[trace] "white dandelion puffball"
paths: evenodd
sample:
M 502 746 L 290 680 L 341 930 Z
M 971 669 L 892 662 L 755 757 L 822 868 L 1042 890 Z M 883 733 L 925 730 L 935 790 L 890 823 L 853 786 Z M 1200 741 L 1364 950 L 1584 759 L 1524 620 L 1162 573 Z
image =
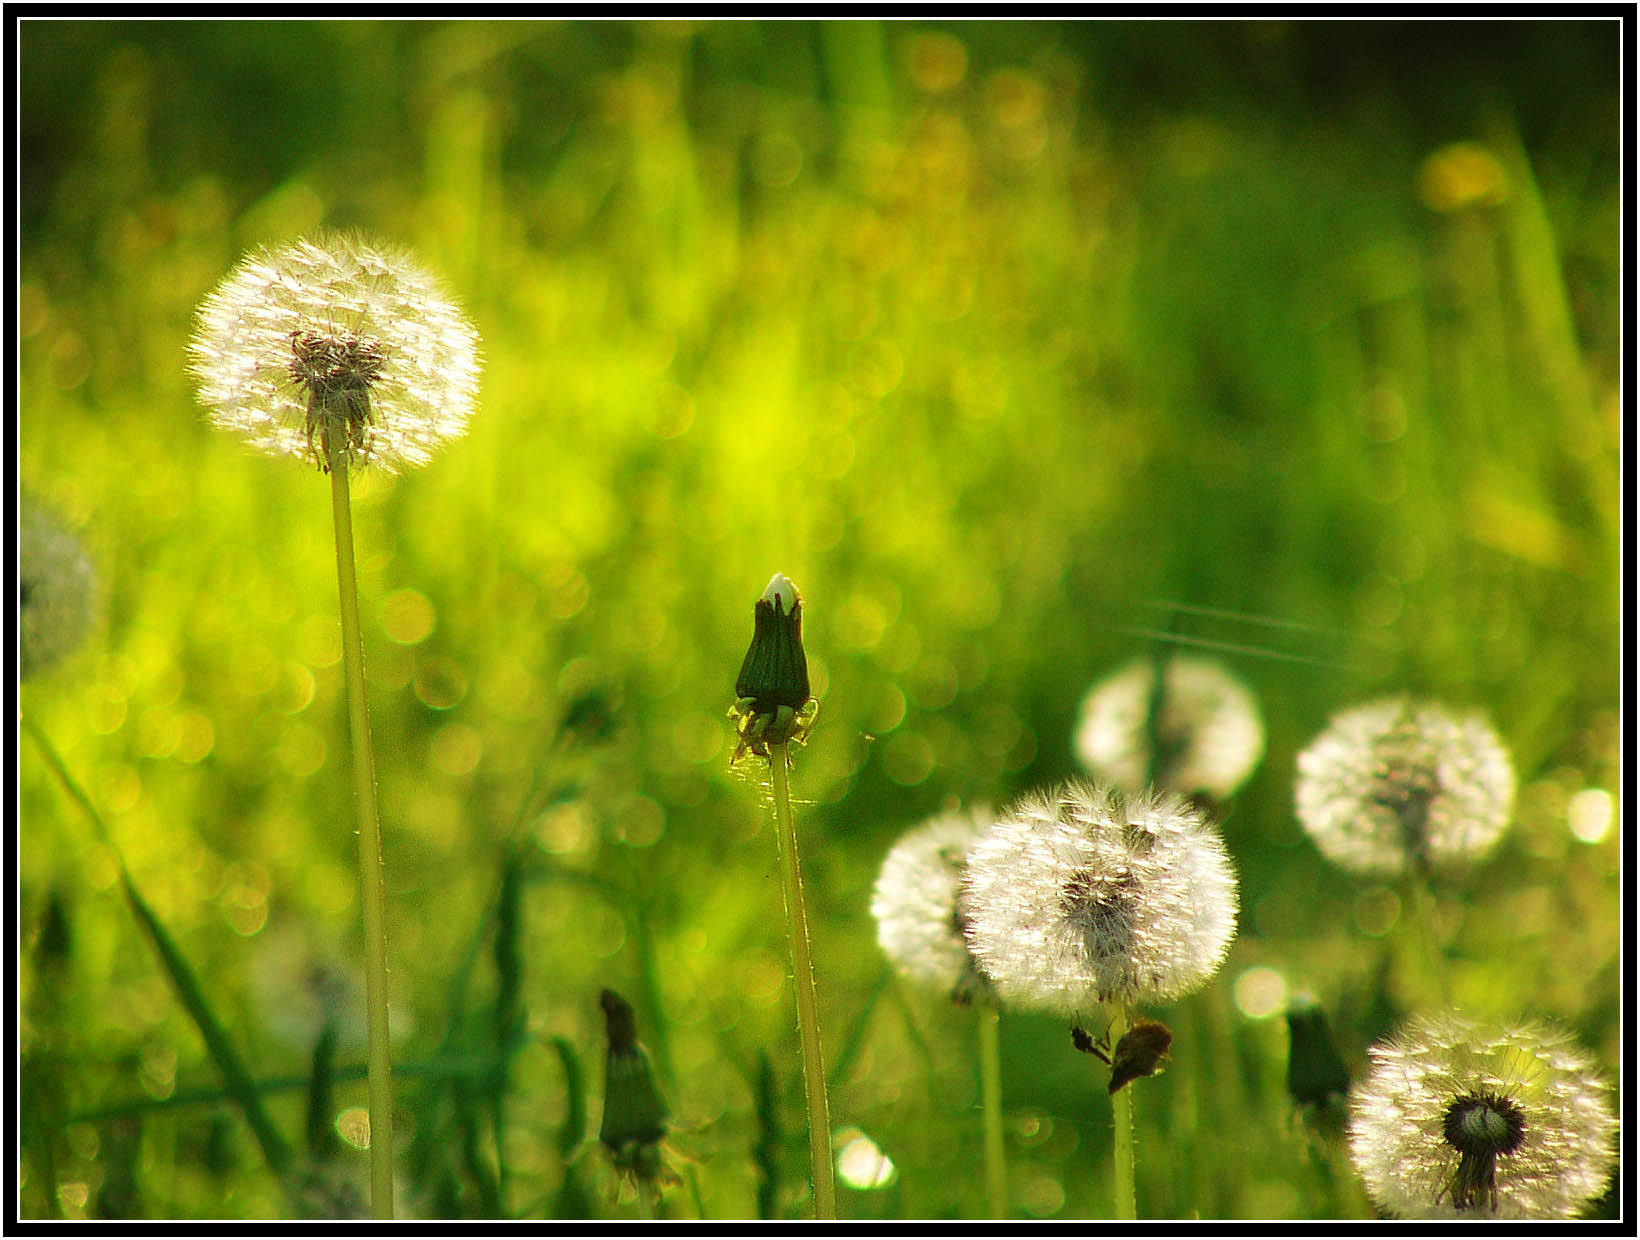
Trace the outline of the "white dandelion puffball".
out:
M 1565 1033 L 1536 1025 L 1491 1026 L 1452 1013 L 1413 1019 L 1389 1041 L 1370 1049 L 1371 1070 L 1351 1093 L 1348 1138 L 1351 1159 L 1376 1204 L 1402 1218 L 1541 1219 L 1572 1217 L 1604 1191 L 1613 1165 L 1617 1126 L 1607 1087 L 1584 1052 Z
M 1202 793 L 1216 800 L 1226 800 L 1250 775 L 1264 753 L 1265 732 L 1257 701 L 1251 690 L 1220 661 L 1204 656 L 1180 653 L 1169 656 L 1162 665 L 1162 689 L 1154 731 L 1161 750 L 1154 765 L 1156 786 L 1184 795 Z M 1149 722 L 1157 676 L 1155 659 L 1138 658 L 1092 686 L 1081 702 L 1075 740 L 1076 755 L 1084 768 L 1097 779 L 1133 792 L 1148 785 L 1152 760 L 1152 729 Z
M 1235 934 L 1238 883 L 1219 835 L 1200 810 L 1172 794 L 1132 794 L 1075 780 L 1017 801 L 968 853 L 961 900 L 970 951 L 1004 1000 L 1076 1016 L 1109 999 L 1124 1003 L 1168 1001 L 1197 989 L 1217 971 Z
M 1299 756 L 1295 795 L 1297 816 L 1320 850 L 1337 865 L 1361 875 L 1400 874 L 1413 864 L 1433 870 L 1449 870 L 1484 857 L 1495 846 L 1511 819 L 1516 780 L 1509 755 L 1486 717 L 1475 711 L 1459 716 L 1438 705 L 1397 697 L 1378 700 L 1339 713 Z
M 971 845 L 979 839 L 992 822 L 988 809 L 943 814 L 903 834 L 886 855 L 874 887 L 870 910 L 877 924 L 878 943 L 898 972 L 914 982 L 962 998 L 984 982 L 978 976 L 964 936 L 958 902 L 964 860 Z
M 20 499 L 18 533 L 18 642 L 20 679 L 27 680 L 62 660 L 80 645 L 94 623 L 97 609 L 97 583 L 94 569 L 78 538 L 51 514 L 25 495 Z
M 202 302 L 188 350 L 190 371 L 197 384 L 199 398 L 217 425 L 241 434 L 262 452 L 328 464 L 326 448 L 333 447 L 353 469 L 369 463 L 390 473 L 425 464 L 439 445 L 464 433 L 475 405 L 480 369 L 477 332 L 436 281 L 408 253 L 350 237 L 324 237 L 250 255 Z

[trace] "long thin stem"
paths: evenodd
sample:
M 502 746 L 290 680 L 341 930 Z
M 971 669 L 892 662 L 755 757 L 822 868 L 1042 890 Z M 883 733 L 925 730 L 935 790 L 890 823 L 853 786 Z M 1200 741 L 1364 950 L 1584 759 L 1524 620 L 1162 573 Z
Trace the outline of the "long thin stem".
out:
M 353 756 L 352 766 L 358 824 L 361 904 L 363 912 L 368 1044 L 368 1096 L 371 1137 L 371 1176 L 373 1216 L 380 1221 L 394 1218 L 392 1089 L 388 1005 L 385 911 L 385 879 L 377 803 L 373 752 L 365 681 L 351 519 L 347 454 L 337 448 L 329 452 L 342 630 Z
M 1006 1174 L 1002 1118 L 1000 1060 L 998 1032 L 999 1010 L 995 1005 L 982 1000 L 975 1003 L 979 1032 L 987 1196 L 990 1219 L 1007 1218 Z
M 787 743 L 770 745 L 770 757 L 784 903 L 787 917 L 804 1076 L 816 1219 L 827 1220 L 836 1218 L 835 1195 L 829 1114 L 808 929 L 794 824 L 790 807 Z
M 1135 1188 L 1135 1162 L 1131 1082 L 1111 1095 L 1114 1124 L 1114 1186 L 1115 1212 L 1117 1220 L 1133 1220 L 1137 1219 Z M 1118 1004 L 1108 1035 L 1113 1052 L 1128 1029 L 1128 1015 L 1125 1004 Z

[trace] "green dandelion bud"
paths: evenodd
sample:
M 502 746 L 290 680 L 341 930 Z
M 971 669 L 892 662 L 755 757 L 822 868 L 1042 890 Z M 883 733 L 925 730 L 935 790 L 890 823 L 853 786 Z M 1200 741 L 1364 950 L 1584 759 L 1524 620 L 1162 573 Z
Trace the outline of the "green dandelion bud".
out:
M 79 646 L 93 624 L 96 608 L 96 580 L 93 568 L 78 539 L 52 515 L 25 497 L 20 502 L 18 540 L 19 569 L 18 582 L 20 676 L 25 681 L 57 663 Z
M 604 1111 L 598 1138 L 610 1153 L 616 1169 L 645 1182 L 666 1178 L 659 1146 L 667 1132 L 669 1111 L 655 1083 L 646 1050 L 637 1042 L 635 1014 L 629 1004 L 612 990 L 602 990 L 599 1000 L 605 1015 L 608 1047 L 606 1058 L 606 1081 Z
M 777 572 L 754 607 L 754 635 L 738 675 L 735 688 L 737 700 L 730 712 L 740 739 L 731 764 L 748 751 L 768 758 L 769 746 L 806 739 L 818 707 L 810 695 L 808 671 L 801 635 L 801 597 L 790 579 Z
M 1297 995 L 1289 1006 L 1286 1016 L 1290 1037 L 1290 1052 L 1287 1079 L 1288 1092 L 1299 1105 L 1329 1106 L 1347 1094 L 1350 1084 L 1348 1071 L 1336 1048 L 1325 1010 L 1309 996 Z

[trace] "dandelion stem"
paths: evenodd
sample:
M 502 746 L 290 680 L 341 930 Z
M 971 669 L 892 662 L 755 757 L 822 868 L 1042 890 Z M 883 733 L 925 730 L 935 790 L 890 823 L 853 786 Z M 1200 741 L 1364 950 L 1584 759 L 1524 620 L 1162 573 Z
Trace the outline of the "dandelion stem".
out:
M 829 1220 L 836 1217 L 829 1114 L 808 930 L 794 824 L 790 806 L 788 770 L 788 745 L 784 742 L 769 746 L 784 903 L 787 917 L 804 1076 L 816 1219 Z
M 374 1218 L 387 1221 L 394 1218 L 391 1053 L 389 1040 L 385 911 L 385 880 L 375 782 L 374 763 L 364 672 L 349 493 L 348 455 L 342 442 L 329 449 L 344 658 L 346 673 L 359 844 L 360 886 L 364 926 L 372 1201 Z
M 1006 1175 L 1002 1120 L 1000 1062 L 998 1034 L 999 1010 L 994 1004 L 981 1001 L 975 1004 L 979 1030 L 987 1193 L 989 1217 L 999 1219 L 1007 1217 Z
M 1137 1218 L 1135 1188 L 1135 1156 L 1134 1147 L 1132 1089 L 1126 1085 L 1111 1095 L 1114 1125 L 1114 1139 L 1113 1143 L 1115 1216 L 1119 1220 L 1133 1220 Z M 1117 1004 L 1108 1036 L 1112 1048 L 1118 1046 L 1128 1027 L 1128 1014 L 1125 1004 Z

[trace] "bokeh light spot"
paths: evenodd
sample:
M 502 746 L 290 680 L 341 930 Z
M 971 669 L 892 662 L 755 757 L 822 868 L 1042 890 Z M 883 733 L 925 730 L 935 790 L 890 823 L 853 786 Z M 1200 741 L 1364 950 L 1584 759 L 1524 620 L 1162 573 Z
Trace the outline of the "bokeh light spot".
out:
M 1389 932 L 1399 919 L 1401 912 L 1401 901 L 1395 890 L 1382 886 L 1375 886 L 1359 894 L 1354 901 L 1353 914 L 1357 929 L 1370 937 L 1379 937 Z
M 1234 987 L 1235 1000 L 1240 1011 L 1251 1019 L 1259 1020 L 1266 1019 L 1284 1010 L 1288 991 L 1286 980 L 1277 970 L 1266 966 L 1256 966 L 1245 970 L 1237 977 Z
M 846 1128 L 835 1135 L 837 1177 L 849 1187 L 864 1190 L 884 1188 L 893 1183 L 898 1173 L 895 1164 L 868 1135 L 856 1128 Z
M 1614 820 L 1613 798 L 1606 790 L 1598 788 L 1587 788 L 1574 795 L 1567 805 L 1567 819 L 1572 834 L 1576 839 L 1589 844 L 1598 843 L 1606 837 Z
M 382 618 L 384 631 L 390 640 L 401 645 L 415 645 L 425 640 L 436 628 L 436 611 L 428 598 L 416 590 L 405 588 L 393 592 L 384 600 Z

